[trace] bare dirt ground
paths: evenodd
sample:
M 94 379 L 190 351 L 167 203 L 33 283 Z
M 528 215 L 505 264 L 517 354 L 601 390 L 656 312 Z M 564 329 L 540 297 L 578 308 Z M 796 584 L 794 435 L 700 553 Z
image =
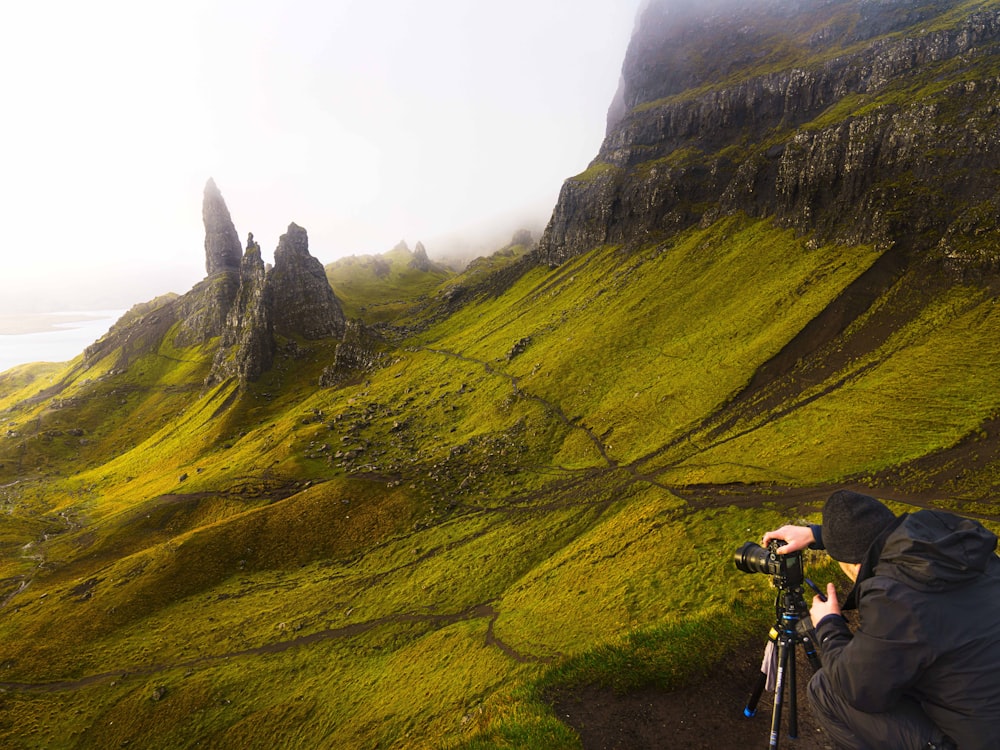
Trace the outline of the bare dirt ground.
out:
M 667 691 L 651 688 L 623 695 L 605 689 L 589 688 L 553 696 L 553 705 L 559 718 L 574 728 L 582 738 L 584 750 L 649 750 L 676 747 L 691 750 L 768 749 L 774 693 L 763 693 L 754 718 L 746 718 L 742 713 L 757 678 L 766 637 L 764 632 L 760 643 L 749 642 L 735 652 L 727 655 L 706 675 L 677 690 Z M 778 747 L 793 750 L 834 750 L 813 717 L 806 694 L 806 684 L 812 672 L 800 647 L 796 654 L 798 686 L 797 697 L 798 739 L 793 739 L 788 732 L 788 699 L 786 695 Z

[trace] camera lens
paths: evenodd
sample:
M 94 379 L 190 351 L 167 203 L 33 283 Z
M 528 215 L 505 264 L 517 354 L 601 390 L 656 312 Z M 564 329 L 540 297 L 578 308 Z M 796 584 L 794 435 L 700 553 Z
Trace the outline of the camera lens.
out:
M 771 560 L 771 552 L 755 543 L 747 541 L 735 552 L 734 562 L 737 569 L 745 573 L 770 573 L 773 566 L 769 564 Z

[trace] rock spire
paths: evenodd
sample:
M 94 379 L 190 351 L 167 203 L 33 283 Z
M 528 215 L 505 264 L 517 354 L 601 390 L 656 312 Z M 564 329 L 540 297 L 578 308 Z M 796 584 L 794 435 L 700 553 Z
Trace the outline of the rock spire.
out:
M 243 382 L 256 379 L 272 366 L 275 350 L 272 326 L 272 314 L 267 291 L 265 266 L 259 246 L 249 234 L 247 247 L 241 263 L 239 288 L 234 302 L 227 315 L 225 327 L 208 382 L 219 382 L 234 376 Z
M 239 238 L 229 211 L 220 191 L 211 177 L 206 184 L 204 191 L 202 215 L 205 231 L 206 272 L 209 276 L 226 271 L 239 272 L 242 255 Z
M 274 256 L 275 262 L 267 277 L 267 284 L 273 312 L 274 329 L 276 334 L 287 336 L 297 335 L 307 339 L 317 339 L 327 337 L 342 337 L 345 329 L 345 319 L 340 305 L 331 287 L 322 264 L 309 253 L 307 231 L 294 223 L 290 223 L 286 233 L 281 236 Z

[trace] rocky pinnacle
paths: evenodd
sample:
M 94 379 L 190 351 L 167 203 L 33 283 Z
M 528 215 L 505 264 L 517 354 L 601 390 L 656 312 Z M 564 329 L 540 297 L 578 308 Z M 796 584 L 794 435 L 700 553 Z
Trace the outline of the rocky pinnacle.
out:
M 339 303 L 327 279 L 322 264 L 309 253 L 307 231 L 292 222 L 285 234 L 280 237 L 278 246 L 274 254 L 275 262 L 267 277 L 269 291 L 273 306 L 273 317 L 276 334 L 301 336 L 307 339 L 316 339 L 331 336 L 339 338 L 344 334 L 345 319 Z
M 206 271 L 209 276 L 222 272 L 229 271 L 239 272 L 242 256 L 242 251 L 238 235 L 225 202 L 214 180 L 210 178 L 205 186 L 203 202 L 203 219 L 205 231 Z

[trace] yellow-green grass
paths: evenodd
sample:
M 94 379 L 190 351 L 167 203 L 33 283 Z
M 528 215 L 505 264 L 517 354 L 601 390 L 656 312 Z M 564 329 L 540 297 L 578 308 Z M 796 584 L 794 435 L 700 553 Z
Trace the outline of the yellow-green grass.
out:
M 749 481 L 778 476 L 792 482 L 838 479 L 847 476 L 865 474 L 952 446 L 968 434 L 975 432 L 986 416 L 997 413 L 1000 405 L 1000 317 L 994 297 L 980 289 L 956 286 L 928 305 L 919 317 L 896 331 L 884 344 L 867 357 L 850 362 L 846 368 L 799 394 L 793 409 L 786 404 L 782 414 L 763 416 L 755 428 L 735 436 L 723 436 L 669 473 L 669 480 L 683 483 Z
M 339 260 L 326 266 L 326 275 L 347 316 L 364 320 L 370 323 L 394 319 L 407 312 L 416 302 L 432 293 L 439 285 L 453 277 L 453 273 L 444 269 L 420 270 L 409 265 L 413 258 L 411 253 L 403 249 L 397 249 L 378 256 L 353 256 Z
M 99 361 L 86 364 L 78 357 L 53 378 L 60 387 L 49 399 L 28 399 L 10 405 L 7 418 L 9 427 L 18 435 L 0 442 L 0 476 L 23 476 L 23 466 L 30 465 L 35 472 L 73 469 L 93 462 L 95 454 L 105 455 L 125 452 L 142 443 L 145 438 L 176 416 L 198 392 L 211 364 L 212 350 L 207 346 L 177 350 L 169 343 L 172 337 L 168 335 L 157 351 L 142 356 L 123 373 L 112 376 L 108 374 L 119 353 L 113 352 Z
M 660 491 L 646 490 L 633 502 L 619 501 L 599 518 L 586 508 L 542 509 L 520 514 L 483 512 L 379 545 L 352 559 L 323 561 L 255 575 L 246 571 L 99 639 L 81 638 L 67 657 L 40 661 L 35 672 L 47 681 L 105 675 L 93 683 L 9 694 L 4 700 L 17 732 L 3 737 L 13 747 L 65 746 L 94 747 L 127 739 L 150 747 L 177 747 L 197 736 L 221 747 L 261 747 L 277 732 L 284 747 L 314 747 L 325 742 L 361 747 L 431 747 L 489 728 L 494 717 L 539 710 L 508 694 L 510 687 L 546 674 L 546 658 L 579 655 L 569 666 L 590 678 L 608 658 L 620 661 L 669 624 L 672 644 L 643 678 L 665 682 L 708 665 L 698 640 L 706 631 L 677 624 L 722 619 L 737 600 L 750 612 L 770 610 L 766 582 L 736 572 L 731 563 L 734 547 L 782 519 L 774 512 L 723 510 L 683 513 L 679 501 Z M 72 602 L 55 591 L 17 613 L 21 623 L 60 620 L 65 630 L 76 630 L 65 610 L 103 609 L 103 581 L 89 600 Z M 474 608 L 485 603 L 499 615 L 492 632 L 520 661 L 487 639 L 492 615 Z M 569 605 L 591 634 L 581 639 L 580 627 L 566 628 L 565 613 Z M 6 680 L 30 656 L 7 653 Z M 585 654 L 601 643 L 611 657 Z M 157 685 L 167 688 L 161 700 L 151 698 Z M 268 645 L 286 648 L 271 655 L 261 649 Z M 724 646 L 744 630 L 719 640 Z
M 758 366 L 773 356 L 878 257 L 872 248 L 827 246 L 810 251 L 791 231 L 777 230 L 765 222 L 731 220 L 681 236 L 676 241 L 628 255 L 612 247 L 575 259 L 548 276 L 539 269 L 527 275 L 504 299 L 470 306 L 433 331 L 441 346 L 486 361 L 518 378 L 522 389 L 558 405 L 565 417 L 605 438 L 609 454 L 620 462 L 630 462 L 676 437 L 744 387 Z M 593 465 L 603 462 L 591 441 L 577 431 L 557 462 L 567 466 Z M 525 333 L 532 338 L 529 347 L 508 365 L 503 356 Z
M 39 392 L 54 385 L 57 381 L 57 376 L 65 367 L 65 363 L 31 363 L 17 366 L 0 373 L 0 410 L 4 410 L 15 404 L 34 396 Z
M 4 693 L 0 743 L 16 747 L 186 746 L 255 747 L 279 738 L 283 747 L 571 747 L 578 742 L 543 703 L 544 691 L 592 681 L 624 689 L 644 684 L 675 685 L 709 667 L 714 655 L 704 645 L 713 626 L 729 648 L 773 613 L 766 578 L 738 573 L 731 563 L 734 548 L 802 512 L 773 493 L 738 507 L 710 489 L 687 502 L 665 484 L 752 479 L 820 484 L 845 474 L 837 460 L 802 451 L 835 406 L 853 417 L 898 400 L 897 412 L 885 411 L 894 439 L 866 444 L 866 470 L 885 468 L 973 429 L 995 409 L 991 328 L 996 328 L 988 297 L 957 286 L 937 297 L 883 344 L 809 390 L 719 436 L 707 430 L 754 373 L 876 260 L 871 248 L 808 247 L 766 222 L 735 218 L 638 251 L 602 247 L 557 269 L 533 268 L 500 297 L 479 300 L 405 341 L 383 368 L 344 388 L 319 389 L 318 376 L 333 355 L 333 345 L 298 341 L 307 357 L 280 356 L 273 371 L 254 384 L 203 387 L 211 347 L 172 352 L 164 347 L 125 373 L 67 375 L 77 414 L 88 433 L 113 436 L 109 451 L 88 457 L 22 455 L 47 469 L 6 488 L 2 567 L 11 599 L 0 611 L 0 682 L 29 684 Z M 842 426 L 829 450 L 853 458 L 850 429 Z M 947 431 L 935 406 L 923 412 L 919 392 L 947 400 Z M 942 378 L 949 357 L 964 369 L 961 383 Z M 46 419 L 42 404 L 23 407 L 25 414 Z M 107 403 L 117 387 L 126 401 Z

